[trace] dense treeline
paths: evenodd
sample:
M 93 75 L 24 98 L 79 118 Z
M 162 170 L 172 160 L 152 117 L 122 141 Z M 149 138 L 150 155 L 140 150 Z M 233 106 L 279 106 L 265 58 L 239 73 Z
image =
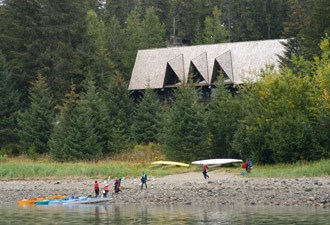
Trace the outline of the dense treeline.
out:
M 20 0 L 3 0 L 0 6 L 0 154 L 27 154 L 32 158 L 44 153 L 59 161 L 82 160 L 94 160 L 128 151 L 138 144 L 158 143 L 164 153 L 170 159 L 181 161 L 212 157 L 251 157 L 260 163 L 293 162 L 300 160 L 314 160 L 330 156 L 330 83 L 329 42 L 327 34 L 330 30 L 330 2 L 326 0 L 251 0 L 247 1 L 231 0 L 151 0 L 109 0 L 105 1 L 89 0 Z M 200 93 L 188 83 L 174 91 L 174 102 L 160 102 L 155 92 L 147 89 L 138 101 L 134 101 L 127 87 L 138 49 L 165 47 L 171 34 L 190 39 L 193 45 L 266 39 L 291 38 L 286 45 L 286 57 L 281 59 L 283 67 L 279 73 L 275 73 L 269 65 L 260 76 L 264 77 L 260 82 L 237 87 L 235 93 L 230 92 L 220 83 L 207 104 L 200 101 Z

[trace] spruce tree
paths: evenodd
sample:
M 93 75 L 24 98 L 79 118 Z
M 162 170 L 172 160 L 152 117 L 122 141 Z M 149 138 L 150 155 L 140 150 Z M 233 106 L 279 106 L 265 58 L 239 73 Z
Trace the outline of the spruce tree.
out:
M 229 34 L 225 27 L 223 25 L 221 18 L 222 14 L 221 10 L 217 7 L 215 7 L 212 13 L 212 17 L 208 16 L 206 18 L 204 24 L 204 28 L 203 43 L 206 44 L 214 44 L 218 43 L 227 42 L 229 38 L 228 39 Z
M 20 109 L 19 98 L 20 96 L 13 86 L 12 82 L 10 82 L 10 74 L 5 68 L 5 60 L 0 51 L 0 148 L 12 148 L 8 151 L 12 151 L 13 145 L 18 141 L 17 135 L 16 112 Z
M 52 155 L 55 160 L 60 161 L 92 160 L 96 160 L 100 158 L 102 154 L 102 149 L 100 144 L 98 141 L 97 124 L 98 120 L 97 115 L 97 96 L 94 89 L 92 83 L 88 88 L 87 93 L 82 95 L 80 100 L 74 90 L 74 86 L 73 85 L 67 100 L 61 110 L 61 114 L 58 123 L 56 124 L 49 143 L 50 145 Z
M 206 119 L 204 106 L 200 102 L 195 89 L 190 85 L 184 84 L 178 88 L 175 93 L 175 100 L 172 107 L 167 111 L 164 114 L 162 121 L 162 128 L 160 136 L 160 142 L 164 150 L 166 155 L 169 160 L 190 162 L 191 160 L 209 157 L 208 142 L 208 136 L 207 127 L 205 119 Z
M 162 110 L 157 94 L 150 88 L 146 89 L 144 94 L 137 106 L 134 115 L 134 119 L 132 128 L 133 130 L 133 134 L 135 141 L 139 144 L 143 143 L 145 144 L 151 142 L 157 142 L 157 136 L 159 132 L 159 128 L 160 118 Z
M 125 47 L 121 53 L 121 59 L 123 67 L 123 74 L 125 75 L 124 79 L 127 80 L 129 79 L 128 74 L 130 74 L 134 64 L 137 52 L 140 47 L 141 39 L 142 35 L 141 20 L 141 13 L 139 9 L 134 9 L 136 10 L 131 11 L 127 18 L 126 22 L 126 26 L 124 30 L 124 36 L 125 34 L 124 43 Z
M 242 118 L 242 111 L 240 108 L 239 95 L 233 96 L 227 86 L 223 83 L 223 79 L 220 79 L 214 94 L 211 99 L 207 119 L 210 135 L 212 154 L 214 157 L 223 158 L 231 157 L 235 154 L 232 149 L 231 145 L 238 125 L 238 121 Z
M 86 60 L 85 72 L 94 78 L 97 87 L 105 87 L 106 81 L 110 79 L 110 74 L 112 74 L 114 69 L 114 64 L 110 56 L 110 52 L 108 48 L 107 37 L 107 31 L 106 27 L 104 23 L 97 15 L 93 10 L 88 10 L 86 19 L 87 29 L 87 34 L 84 54 L 85 62 Z
M 19 148 L 22 153 L 27 153 L 29 148 L 35 149 L 35 152 L 41 154 L 50 152 L 47 143 L 49 139 L 52 129 L 52 124 L 54 121 L 54 105 L 53 98 L 44 77 L 39 75 L 36 80 L 36 81 L 32 83 L 29 92 L 29 97 L 30 103 L 28 109 L 24 111 L 19 113 L 18 118 L 18 122 L 19 128 L 18 132 L 19 138 Z
M 2 51 L 8 65 L 8 72 L 10 72 L 10 80 L 17 91 L 20 93 L 22 102 L 28 102 L 28 91 L 29 84 L 35 80 L 38 73 L 39 66 L 38 57 L 40 53 L 40 45 L 41 35 L 40 26 L 42 5 L 39 0 L 23 0 L 19 1 L 13 0 L 6 0 L 4 5 L 1 6 L 0 15 L 0 51 Z
M 54 128 L 49 141 L 49 145 L 51 153 L 53 159 L 59 161 L 68 161 L 77 159 L 82 157 L 80 153 L 75 150 L 77 149 L 71 149 L 70 142 L 69 134 L 69 129 L 72 125 L 74 121 L 73 122 L 72 116 L 77 113 L 78 101 L 78 95 L 75 90 L 75 85 L 71 85 L 70 92 L 66 96 L 65 102 L 64 102 L 63 106 L 60 106 L 60 112 L 59 116 L 54 124 Z
M 90 120 L 83 125 L 86 126 L 82 129 L 89 129 L 89 136 L 87 139 L 90 141 L 85 144 L 90 147 L 85 147 L 84 153 L 85 157 L 87 153 L 91 159 L 97 159 L 101 157 L 104 150 L 105 152 L 107 142 L 103 139 L 103 135 L 106 131 L 105 120 L 106 122 L 105 115 L 105 107 L 104 102 L 99 91 L 99 88 L 97 88 L 94 81 L 89 77 L 86 87 L 86 92 L 81 94 L 80 100 L 81 104 L 78 111 L 83 111 L 80 113 L 76 113 L 81 116 L 82 121 L 85 120 Z
M 139 45 L 140 49 L 153 48 L 158 48 L 165 47 L 165 28 L 164 24 L 161 23 L 158 17 L 154 8 L 147 8 L 145 12 L 145 14 L 141 23 L 142 34 L 140 46 Z
M 122 150 L 127 150 L 132 144 L 131 129 L 133 117 L 133 101 L 130 96 L 130 93 L 127 88 L 128 84 L 124 80 L 120 74 L 117 74 L 110 80 L 107 88 L 103 94 L 103 98 L 105 102 L 106 110 L 106 114 L 107 114 L 105 123 L 107 128 L 106 137 L 108 141 L 108 150 L 107 154 L 111 154 L 119 152 Z

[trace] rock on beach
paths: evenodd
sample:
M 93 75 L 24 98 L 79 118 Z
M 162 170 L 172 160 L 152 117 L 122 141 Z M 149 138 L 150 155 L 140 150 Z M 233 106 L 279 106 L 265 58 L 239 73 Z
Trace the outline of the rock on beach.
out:
M 123 178 L 121 186 L 122 192 L 115 194 L 113 190 L 114 180 L 110 180 L 110 192 L 113 197 L 111 201 L 114 204 L 211 204 L 234 205 L 259 206 L 269 206 L 273 205 L 284 206 L 312 206 L 330 208 L 330 177 L 283 178 L 250 178 L 247 176 L 237 176 L 218 170 L 209 172 L 210 178 L 205 180 L 200 172 L 192 172 L 161 177 L 148 176 L 147 189 L 145 187 L 141 190 L 139 178 Z M 0 204 L 5 205 L 9 205 L 16 204 L 17 200 L 61 194 L 80 196 L 94 195 L 93 184 L 95 180 L 79 178 L 80 179 L 44 180 L 22 180 L 0 181 Z M 104 185 L 103 180 L 98 180 L 100 184 L 101 189 Z

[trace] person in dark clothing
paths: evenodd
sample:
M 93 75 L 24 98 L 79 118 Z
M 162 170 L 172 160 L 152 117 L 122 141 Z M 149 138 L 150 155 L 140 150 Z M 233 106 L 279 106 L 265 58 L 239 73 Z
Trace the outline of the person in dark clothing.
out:
M 247 159 L 246 162 L 246 172 L 249 173 L 251 172 L 252 166 L 252 160 Z
M 208 167 L 205 163 L 203 166 L 203 172 L 202 172 L 205 179 L 210 177 L 209 176 L 207 173 L 208 171 Z
M 99 194 L 99 185 L 97 181 L 96 180 L 94 184 L 95 198 L 97 198 Z
M 147 182 L 146 184 L 147 180 L 147 176 L 144 172 L 143 170 L 141 178 L 141 189 L 143 189 L 143 186 L 144 184 L 147 190 Z
M 115 193 L 121 192 L 120 187 L 120 183 L 121 179 L 116 178 L 115 181 L 114 187 Z

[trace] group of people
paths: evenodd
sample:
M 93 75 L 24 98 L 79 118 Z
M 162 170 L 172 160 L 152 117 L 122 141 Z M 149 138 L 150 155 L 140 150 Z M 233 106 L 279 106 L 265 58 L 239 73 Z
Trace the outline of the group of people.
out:
M 115 178 L 114 187 L 114 193 L 117 193 L 122 192 L 120 188 L 122 179 L 117 177 Z M 147 175 L 143 170 L 141 178 L 141 188 L 142 190 L 144 185 L 147 190 Z M 105 182 L 105 184 L 102 197 L 107 197 L 109 192 L 109 184 L 110 176 Z M 100 193 L 100 189 L 98 181 L 96 181 L 94 182 L 94 186 L 95 198 L 97 198 L 98 197 Z
M 114 185 L 114 192 L 117 193 L 121 192 L 120 186 L 121 184 L 121 178 L 118 178 L 116 177 Z M 95 198 L 97 198 L 99 196 L 100 190 L 99 184 L 96 180 L 94 183 Z M 106 197 L 107 197 L 109 192 L 109 187 L 108 180 L 110 180 L 109 178 L 105 183 L 105 185 L 103 191 L 103 195 L 101 196 Z
M 114 192 L 117 193 L 121 192 L 120 186 L 121 184 L 121 178 L 118 178 L 116 177 L 114 185 Z M 143 170 L 141 178 L 141 188 L 142 190 L 144 185 L 147 190 L 147 175 Z M 252 162 L 251 160 L 247 160 L 242 166 L 242 167 L 247 169 L 245 170 L 249 173 L 252 167 Z M 202 171 L 204 179 L 205 179 L 209 178 L 208 171 L 208 165 L 204 164 L 203 167 L 203 171 Z M 94 185 L 95 197 L 96 199 L 99 195 L 99 191 L 100 191 L 99 185 L 97 181 L 95 181 Z M 107 197 L 109 190 L 109 188 L 108 181 L 106 181 L 103 192 L 103 197 Z M 109 178 L 108 180 L 110 180 L 110 176 Z

